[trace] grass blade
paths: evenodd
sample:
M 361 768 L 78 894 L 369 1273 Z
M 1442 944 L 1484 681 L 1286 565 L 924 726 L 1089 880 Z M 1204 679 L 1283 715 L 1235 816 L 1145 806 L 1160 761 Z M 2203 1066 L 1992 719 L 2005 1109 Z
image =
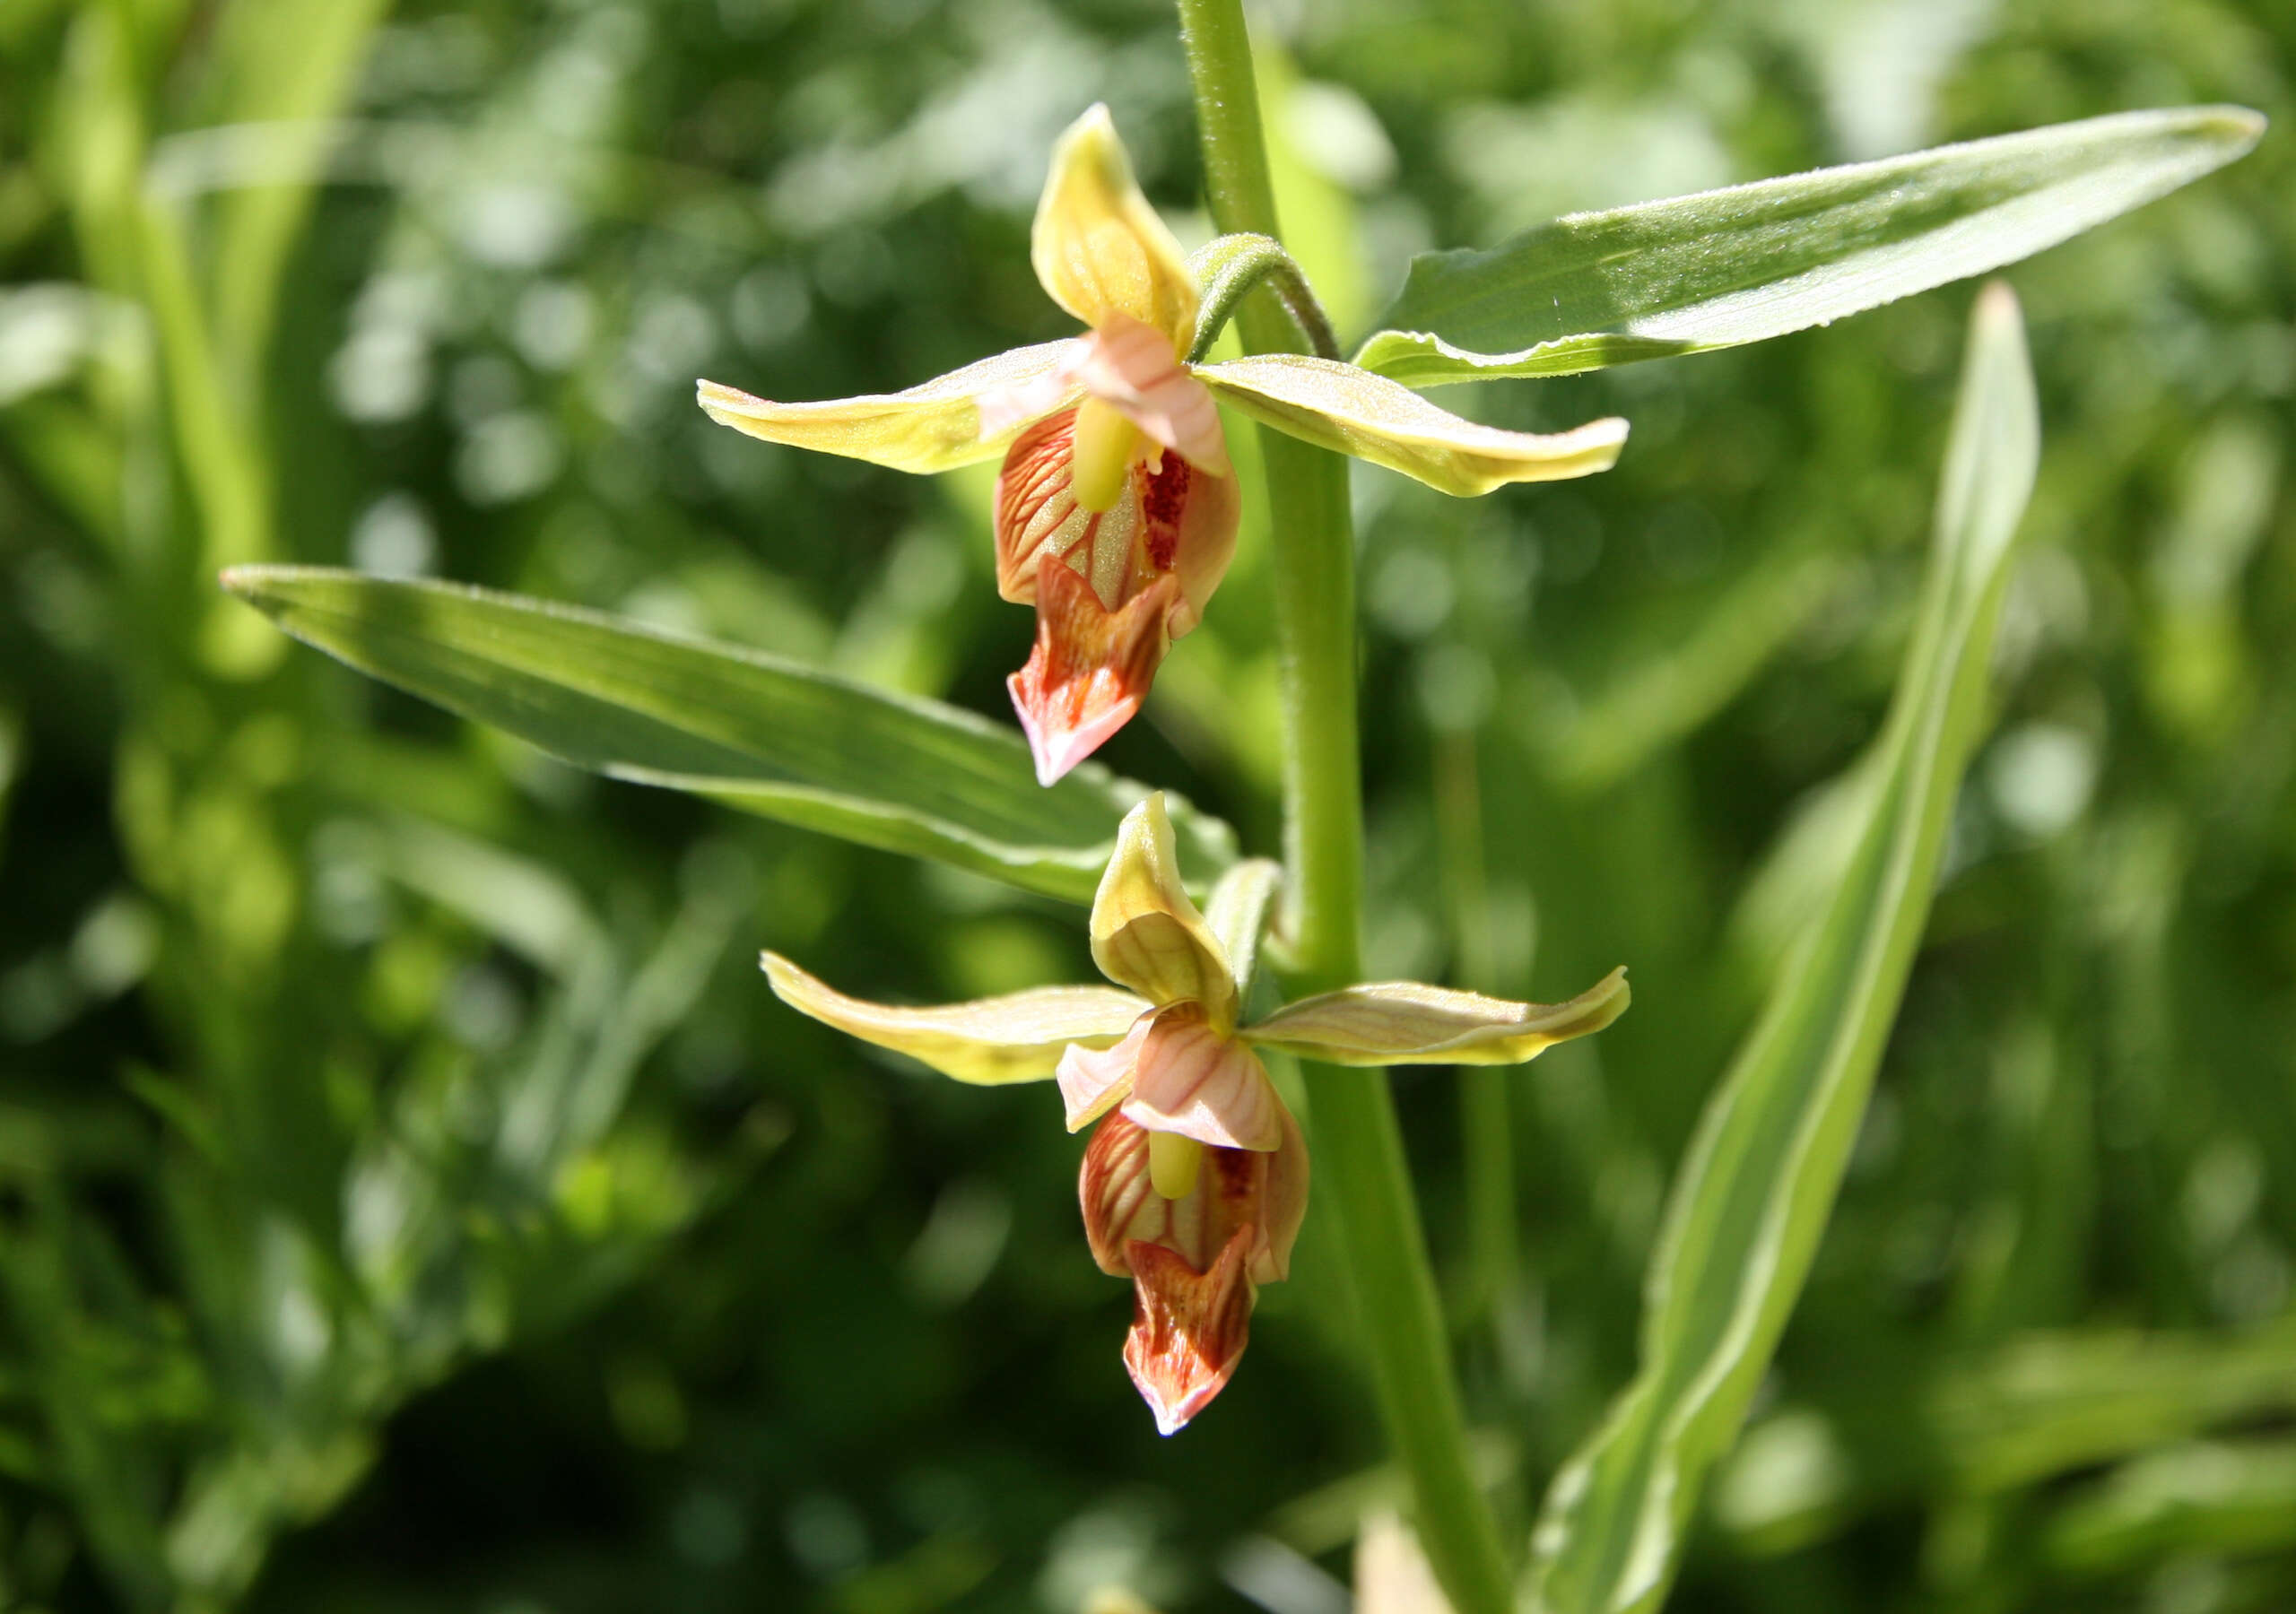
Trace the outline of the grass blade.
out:
M 1882 777 L 1863 835 L 1827 912 L 1788 964 L 1766 1011 L 1708 1106 L 1681 1169 L 1648 1272 L 1639 1370 L 1599 1429 L 1554 1480 L 1533 1546 L 1531 1606 L 1561 1614 L 1615 1614 L 1657 1608 L 1670 1584 L 1706 1472 L 1732 1442 L 1796 1299 L 1828 1218 L 1929 907 L 1940 855 L 1963 769 L 1980 732 L 1988 658 L 2016 529 L 2035 474 L 2039 430 L 2031 380 L 2014 298 L 1998 285 L 1980 294 L 1948 454 L 1926 594 L 1878 753 Z
M 1090 903 L 1122 816 L 1147 790 L 1089 764 L 1049 789 L 1039 787 L 1019 733 L 944 704 L 886 693 L 778 657 L 665 634 L 596 613 L 447 583 L 379 579 L 327 568 L 248 567 L 226 573 L 223 585 L 291 635 L 356 668 L 467 717 L 491 724 L 573 764 L 624 780 L 687 790 L 743 810 L 874 846 L 940 860 L 1054 897 Z M 1236 858 L 1232 836 L 1225 825 L 1176 803 L 1173 818 L 1187 867 L 1208 880 Z

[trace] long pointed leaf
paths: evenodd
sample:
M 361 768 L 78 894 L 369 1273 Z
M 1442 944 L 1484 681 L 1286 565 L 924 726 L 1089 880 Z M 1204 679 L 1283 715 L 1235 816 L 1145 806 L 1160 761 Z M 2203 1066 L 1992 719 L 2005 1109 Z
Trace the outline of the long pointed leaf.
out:
M 1928 912 L 1942 846 L 1964 768 L 1980 732 L 1988 657 L 2017 527 L 2035 473 L 2039 429 L 2020 317 L 2005 287 L 1980 295 L 1947 460 L 1927 590 L 1879 751 L 1883 782 L 1861 840 L 1826 914 L 1795 958 L 1704 1115 L 1680 1172 L 1648 1276 L 1640 1369 L 1598 1431 L 1554 1480 L 1535 1542 L 1531 1604 L 1557 1614 L 1617 1614 L 1656 1608 L 1672 1579 L 1706 1471 L 1732 1442 L 1798 1295 L 1826 1222 Z
M 1489 249 L 1424 254 L 1413 264 L 1404 292 L 1354 361 L 1413 386 L 1507 377 L 1570 374 L 1639 360 L 1739 345 L 1821 324 L 2022 258 L 2179 187 L 2245 153 L 2261 135 L 2265 119 L 2244 108 L 2206 107 L 2116 115 L 1551 221 Z
M 452 584 L 380 579 L 326 568 L 248 567 L 227 573 L 223 585 L 294 637 L 361 670 L 465 716 L 493 725 L 571 763 L 625 780 L 687 790 L 749 811 L 886 849 L 941 860 L 1057 898 L 1090 902 L 1122 815 L 1148 792 L 1090 764 L 1045 790 L 1017 732 L 940 703 L 889 694 L 768 655 L 672 636 L 596 613 Z M 1232 835 L 1223 824 L 1178 804 L 1172 819 L 1191 872 L 1210 878 L 1235 858 Z

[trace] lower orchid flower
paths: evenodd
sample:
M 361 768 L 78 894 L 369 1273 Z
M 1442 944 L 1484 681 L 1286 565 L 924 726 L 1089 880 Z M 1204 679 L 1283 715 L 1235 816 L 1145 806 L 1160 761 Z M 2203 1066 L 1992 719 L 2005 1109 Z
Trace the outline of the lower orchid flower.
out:
M 1335 359 L 1274 353 L 1205 365 L 1190 361 L 1211 340 L 1196 273 L 1140 190 L 1105 107 L 1089 109 L 1057 142 L 1031 234 L 1031 263 L 1051 299 L 1090 328 L 1083 336 L 1009 351 L 900 393 L 816 403 L 776 403 L 710 381 L 699 384 L 699 402 L 713 419 L 754 437 L 922 473 L 1004 455 L 994 516 L 999 594 L 1038 610 L 1035 649 L 1007 683 L 1044 784 L 1051 784 L 1091 753 L 1136 712 L 1170 645 L 1197 624 L 1233 553 L 1241 504 L 1215 400 L 1294 437 L 1396 469 L 1454 495 L 1481 494 L 1506 483 L 1575 477 L 1609 468 L 1625 438 L 1625 421 L 1608 418 L 1553 436 L 1498 430 L 1451 415 L 1401 385 Z
M 1056 1079 L 1071 1132 L 1099 1124 L 1083 1156 L 1079 1193 L 1087 1243 L 1102 1271 L 1133 1280 L 1136 1302 L 1123 1360 L 1165 1435 L 1181 1428 L 1226 1386 L 1244 1352 L 1258 1285 L 1283 1280 L 1306 1209 L 1309 1167 L 1307 1143 L 1259 1056 L 1268 1047 L 1332 1064 L 1520 1063 L 1552 1044 L 1602 1029 L 1625 1010 L 1630 996 L 1622 968 L 1563 1004 L 1527 1004 L 1413 983 L 1364 984 L 1298 1001 L 1245 1023 L 1258 947 L 1279 874 L 1274 863 L 1250 859 L 1227 871 L 1200 910 L 1182 885 L 1161 793 L 1127 814 L 1093 904 L 1089 929 L 1094 960 L 1115 986 L 1053 986 L 938 1008 L 891 1007 L 846 997 L 775 953 L 763 958 L 772 989 L 800 1012 L 964 1081 L 984 1084 Z

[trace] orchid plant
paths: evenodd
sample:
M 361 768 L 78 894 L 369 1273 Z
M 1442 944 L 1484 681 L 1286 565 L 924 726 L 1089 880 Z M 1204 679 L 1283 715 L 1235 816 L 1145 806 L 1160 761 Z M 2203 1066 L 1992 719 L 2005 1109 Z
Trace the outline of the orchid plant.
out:
M 1283 1279 L 1306 1208 L 1309 1170 L 1306 1141 L 1255 1050 L 1267 1047 L 1333 1066 L 1522 1063 L 1554 1044 L 1601 1029 L 1626 1009 L 1630 996 L 1622 968 L 1561 1005 L 1514 1002 L 1413 983 L 1360 984 L 1300 1000 L 1243 1025 L 1264 918 L 1281 871 L 1264 859 L 1241 862 L 1224 873 L 1201 912 L 1182 883 L 1166 803 L 1159 792 L 1126 815 L 1090 916 L 1093 958 L 1115 987 L 1049 987 L 940 1008 L 891 1007 L 844 997 L 775 953 L 763 960 L 774 990 L 795 1009 L 868 1042 L 905 1054 L 961 1081 L 991 1084 L 1057 1077 L 1070 1132 L 1100 1123 L 1083 1160 L 1079 1193 L 1087 1243 L 1103 1271 L 1133 1279 L 1137 1301 L 1123 1360 L 1166 1436 L 1186 1425 L 1226 1385 L 1244 1349 L 1257 1285 Z
M 1390 467 L 1449 494 L 1481 494 L 1508 483 L 1572 478 L 1610 468 L 1626 438 L 1626 422 L 1611 417 L 1553 436 L 1496 430 L 1442 411 L 1402 385 L 1323 352 L 1262 355 L 1201 365 L 1246 278 L 1234 274 L 1208 304 L 1197 286 L 1213 265 L 1289 268 L 1272 241 L 1223 241 L 1193 267 L 1140 191 L 1106 108 L 1091 107 L 1057 141 L 1032 230 L 1031 263 L 1048 297 L 1090 328 L 1085 336 L 1006 351 L 898 394 L 811 404 L 772 403 L 711 381 L 700 383 L 699 402 L 713 419 L 763 440 L 843 455 L 909 473 L 940 472 L 1003 453 L 994 506 L 997 590 L 1005 600 L 1037 607 L 1035 649 L 1007 684 L 1043 784 L 1063 777 L 1134 716 L 1171 642 L 1194 628 L 1232 558 L 1240 507 L 1215 400 L 1295 438 Z M 1328 325 L 1310 310 L 1304 320 L 1318 348 L 1329 349 Z M 1286 276 L 1299 310 L 1314 308 L 1295 270 Z
M 797 663 L 480 591 L 307 568 L 239 568 L 223 581 L 291 632 L 365 670 L 582 765 L 1089 904 L 1091 953 L 1112 985 L 1054 985 L 943 1008 L 891 1007 L 844 995 L 778 954 L 764 958 L 771 988 L 801 1012 L 972 1084 L 1055 1080 L 1072 1131 L 1098 1123 L 1081 1160 L 1080 1206 L 1091 1257 L 1136 1293 L 1123 1361 L 1167 1434 L 1197 1416 L 1236 1372 L 1258 1285 L 1284 1278 L 1306 1202 L 1310 1134 L 1355 1292 L 1365 1355 L 1429 1570 L 1458 1614 L 1503 1614 L 1519 1580 L 1476 1474 L 1384 1065 L 1514 1063 L 1611 1023 L 1629 1001 L 1622 970 L 1563 1004 L 1517 1002 L 1420 984 L 1365 984 L 1351 456 L 1459 496 L 1607 469 L 1627 438 L 1615 418 L 1549 436 L 1499 430 L 1435 406 L 1417 387 L 1566 373 L 1776 337 L 2014 261 L 2198 178 L 2253 144 L 2262 121 L 2238 108 L 2131 113 L 1555 221 L 1485 250 L 1428 254 L 1351 361 L 1283 246 L 1240 0 L 1178 0 L 1215 239 L 1188 259 L 1142 194 L 1108 111 L 1087 109 L 1056 144 L 1031 241 L 1037 278 L 1083 333 L 988 358 L 900 393 L 791 404 L 702 381 L 701 407 L 750 436 L 921 473 L 1002 456 L 992 509 L 999 594 L 1037 612 L 1034 649 L 1008 684 L 1022 733 L 938 703 L 888 694 Z M 1919 932 L 1956 786 L 1977 734 L 1990 641 L 2038 441 L 2016 305 L 2002 290 L 1979 299 L 1920 619 L 1874 762 L 1862 834 L 1806 949 L 1724 1082 L 1683 1167 L 1653 1263 L 1641 1373 L 1553 1487 L 1521 1586 L 1539 1608 L 1651 1609 L 1665 1595 L 1705 1472 L 1735 1436 L 1807 1271 Z M 1283 860 L 1244 859 L 1216 820 L 1086 759 L 1137 712 L 1170 646 L 1200 621 L 1236 548 L 1241 499 L 1222 408 L 1260 427 L 1282 678 Z M 1306 1062 L 1304 1125 L 1271 1080 L 1265 1054 Z M 1231 319 L 1246 356 L 1206 361 Z M 1183 855 L 1210 892 L 1200 908 L 1180 872 Z M 1432 1606 L 1423 1587 L 1378 1606 Z

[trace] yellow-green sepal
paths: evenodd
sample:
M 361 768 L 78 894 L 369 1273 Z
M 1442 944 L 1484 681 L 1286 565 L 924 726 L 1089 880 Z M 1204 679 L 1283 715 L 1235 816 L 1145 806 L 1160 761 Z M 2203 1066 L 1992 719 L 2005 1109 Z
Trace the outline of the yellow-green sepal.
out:
M 1057 142 L 1031 233 L 1031 262 L 1048 294 L 1065 310 L 1096 329 L 1118 313 L 1152 325 L 1170 338 L 1176 354 L 1187 352 L 1194 335 L 1199 294 L 1177 241 L 1138 188 L 1128 157 L 1105 106 L 1095 104 L 1071 126 Z
M 1024 421 L 984 436 L 978 400 L 985 395 L 1008 395 L 1032 383 L 1041 383 L 1071 351 L 1074 342 L 1061 341 L 1006 351 L 895 394 L 804 403 L 782 403 L 763 399 L 708 379 L 698 383 L 698 403 L 713 420 L 764 441 L 857 458 L 892 469 L 917 473 L 936 473 L 1000 456 Z
M 1202 1004 L 1211 1023 L 1222 1032 L 1233 1025 L 1239 999 L 1224 948 L 1185 889 L 1177 863 L 1171 828 L 1161 791 L 1152 794 L 1125 817 L 1091 910 L 1090 933 L 1094 958 L 1105 976 L 1159 1005 L 1191 1001 Z
M 1526 1062 L 1553 1044 L 1602 1030 L 1626 1010 L 1631 995 L 1622 967 L 1584 993 L 1562 1003 L 1541 1004 L 1509 1001 L 1416 983 L 1362 984 L 1292 1003 L 1238 1034 L 1247 1041 L 1329 1063 L 1362 1066 L 1428 1063 L 1502 1064 Z
M 1611 416 L 1556 435 L 1514 432 L 1470 421 L 1443 410 L 1407 387 L 1352 365 L 1305 355 L 1271 353 L 1194 367 L 1191 372 L 1221 399 L 1248 416 L 1303 440 L 1390 468 L 1454 496 L 1475 496 L 1510 483 L 1570 479 L 1606 470 L 1613 464 L 1629 431 L 1626 421 Z
M 778 953 L 763 953 L 762 966 L 775 994 L 797 1011 L 874 1045 L 904 1054 L 955 1080 L 983 1086 L 1048 1079 L 1068 1046 L 1104 1049 L 1120 1041 L 1149 1005 L 1126 993 L 1100 986 L 1053 986 L 947 1005 L 912 1007 L 879 1004 L 843 995 Z
M 1257 959 L 1258 945 L 1267 924 L 1269 910 L 1282 883 L 1282 865 L 1265 858 L 1252 858 L 1233 864 L 1213 887 L 1204 911 L 1205 922 L 1225 955 L 1239 1002 L 1249 994 Z

